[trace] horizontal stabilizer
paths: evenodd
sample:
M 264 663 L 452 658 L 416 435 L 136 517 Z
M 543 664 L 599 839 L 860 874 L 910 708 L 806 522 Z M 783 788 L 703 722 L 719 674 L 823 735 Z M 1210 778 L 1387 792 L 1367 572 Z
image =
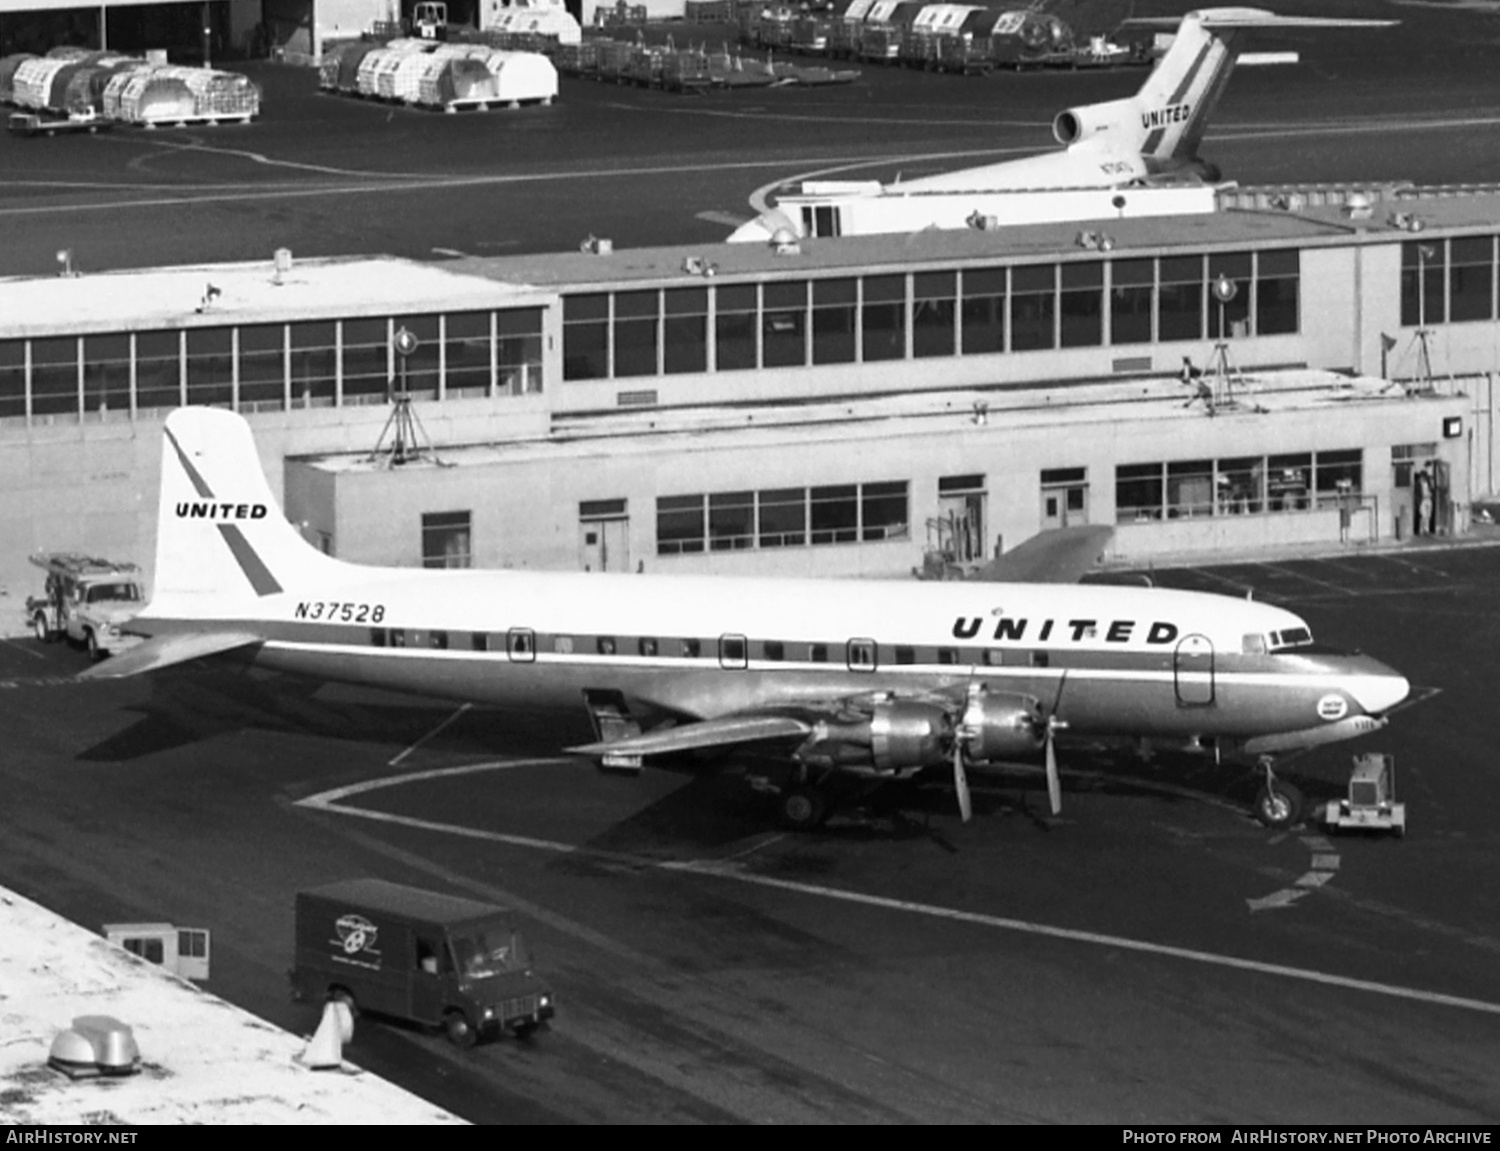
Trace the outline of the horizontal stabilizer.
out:
M 739 715 L 687 723 L 613 741 L 598 742 L 566 749 L 571 753 L 591 756 L 616 755 L 657 755 L 706 748 L 736 745 L 777 738 L 801 737 L 813 730 L 810 723 L 793 717 L 773 715 Z
M 79 679 L 110 679 L 125 678 L 260 643 L 263 637 L 251 632 L 216 631 L 187 633 L 158 636 L 100 662 L 80 673 Z
M 1395 20 L 1329 17 L 1283 16 L 1268 11 L 1245 8 L 1221 8 L 1217 9 L 1201 9 L 1193 14 L 1200 26 L 1209 30 L 1342 27 L 1389 27 L 1400 23 Z M 1174 16 L 1132 17 L 1121 22 L 1124 27 L 1153 27 L 1165 29 L 1177 29 L 1183 22 L 1183 18 Z
M 1043 531 L 979 568 L 968 578 L 985 582 L 1074 583 L 1097 564 L 1114 533 L 1114 529 L 1107 525 L 1082 525 Z

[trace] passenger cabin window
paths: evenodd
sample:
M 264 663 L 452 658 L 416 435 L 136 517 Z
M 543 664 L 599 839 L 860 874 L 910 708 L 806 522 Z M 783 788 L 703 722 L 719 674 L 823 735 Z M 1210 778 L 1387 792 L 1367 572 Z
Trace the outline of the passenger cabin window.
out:
M 744 669 L 748 663 L 747 651 L 748 645 L 746 638 L 742 635 L 725 635 L 720 637 L 719 645 L 720 666 L 727 669 Z
M 535 657 L 535 637 L 531 629 L 509 629 L 507 636 L 507 650 L 512 662 L 532 662 Z
M 650 657 L 655 657 L 658 653 L 658 642 L 655 638 L 647 637 L 641 637 L 638 642 L 638 651 L 641 656 Z
M 876 666 L 876 644 L 874 640 L 868 639 L 851 639 L 847 645 L 847 664 L 850 670 L 857 671 L 874 671 Z
M 404 629 L 391 629 L 389 633 L 390 646 L 400 648 L 406 646 L 406 633 Z
M 956 649 L 944 647 L 938 649 L 937 654 L 938 663 L 941 665 L 956 665 L 958 662 L 958 654 Z
M 387 634 L 385 629 L 381 628 L 372 628 L 370 632 L 370 639 L 372 646 L 378 647 L 382 647 L 386 646 L 387 640 Z
M 824 663 L 828 662 L 828 645 L 821 643 L 817 643 L 810 646 L 809 657 L 810 662 Z
M 598 636 L 596 642 L 596 649 L 599 654 L 609 656 L 615 654 L 617 650 L 616 639 L 611 636 Z
M 572 654 L 575 649 L 574 640 L 572 636 L 555 636 L 553 643 L 553 649 L 556 654 Z
M 765 659 L 771 661 L 782 661 L 785 657 L 785 644 L 781 641 L 765 641 L 763 654 Z
M 895 659 L 897 664 L 902 664 L 906 665 L 915 664 L 916 660 L 915 650 L 912 646 L 898 645 L 895 650 Z
M 487 652 L 490 648 L 490 642 L 488 633 L 479 632 L 477 633 L 471 633 L 470 640 L 471 649 L 476 652 Z
M 433 630 L 429 636 L 429 646 L 435 649 L 446 649 L 449 645 L 447 632 L 443 630 Z
M 701 646 L 700 641 L 694 638 L 685 638 L 680 641 L 680 655 L 684 658 L 694 659 L 699 657 L 701 653 Z

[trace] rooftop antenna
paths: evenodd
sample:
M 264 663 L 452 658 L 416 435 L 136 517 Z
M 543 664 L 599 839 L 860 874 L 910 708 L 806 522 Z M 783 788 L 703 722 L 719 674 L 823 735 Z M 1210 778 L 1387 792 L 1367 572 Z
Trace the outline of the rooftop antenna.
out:
M 1225 324 L 1225 309 L 1239 294 L 1239 285 L 1221 272 L 1212 285 L 1213 296 L 1217 303 L 1218 325 L 1218 337 L 1208 368 L 1212 381 L 1212 398 L 1208 405 L 1211 416 L 1221 407 L 1230 407 L 1234 405 L 1233 386 L 1237 373 L 1232 360 L 1227 330 Z
M 412 405 L 408 382 L 408 359 L 420 347 L 420 338 L 403 326 L 397 330 L 391 343 L 396 357 L 400 384 L 399 391 L 393 388 L 395 379 L 388 381 L 387 399 L 392 405 L 392 410 L 368 459 L 387 469 L 421 460 L 425 454 L 430 454 L 434 463 L 443 466 Z

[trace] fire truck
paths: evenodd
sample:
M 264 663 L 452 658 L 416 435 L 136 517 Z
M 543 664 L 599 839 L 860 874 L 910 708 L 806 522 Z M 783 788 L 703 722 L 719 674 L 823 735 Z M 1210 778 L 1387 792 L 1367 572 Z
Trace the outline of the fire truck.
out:
M 95 661 L 140 641 L 121 632 L 121 626 L 141 610 L 143 601 L 139 567 L 131 563 L 121 563 L 74 553 L 39 553 L 28 558 L 46 572 L 45 595 L 28 597 L 26 611 L 36 638 L 45 643 L 63 639 L 86 649 Z

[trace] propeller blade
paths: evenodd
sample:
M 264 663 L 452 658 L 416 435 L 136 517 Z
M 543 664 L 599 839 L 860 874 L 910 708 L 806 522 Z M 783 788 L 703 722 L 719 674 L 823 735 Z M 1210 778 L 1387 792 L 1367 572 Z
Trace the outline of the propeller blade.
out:
M 1055 751 L 1055 743 L 1050 728 L 1045 745 L 1045 754 L 1046 776 L 1050 806 L 1052 815 L 1056 816 L 1060 814 L 1061 806 L 1061 792 L 1059 771 Z
M 955 742 L 953 758 L 954 776 L 954 783 L 962 821 L 966 823 L 971 820 L 972 813 L 970 792 L 964 762 L 963 748 L 961 742 Z

